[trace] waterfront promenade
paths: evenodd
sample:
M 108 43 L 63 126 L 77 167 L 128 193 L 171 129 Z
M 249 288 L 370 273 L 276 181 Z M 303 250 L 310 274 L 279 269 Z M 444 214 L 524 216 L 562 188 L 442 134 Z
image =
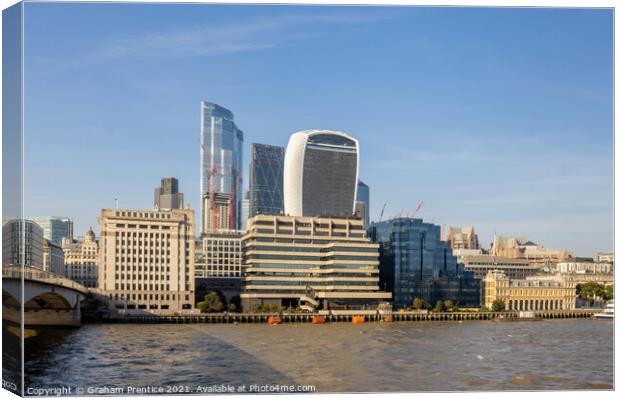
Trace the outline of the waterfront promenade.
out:
M 110 322 L 125 323 L 266 323 L 270 316 L 279 316 L 283 323 L 311 323 L 314 316 L 321 315 L 325 317 L 326 322 L 351 322 L 354 316 L 363 316 L 366 322 L 384 322 L 389 315 L 394 322 L 447 321 L 460 321 L 491 320 L 499 318 L 518 320 L 518 312 L 443 312 L 439 313 L 431 312 L 417 312 L 413 311 L 405 312 L 395 311 L 391 313 L 379 314 L 373 311 L 365 314 L 354 313 L 325 315 L 310 313 L 218 313 L 178 315 L 127 315 L 106 320 Z M 601 310 L 591 309 L 561 310 L 534 311 L 534 317 L 541 319 L 563 319 L 588 318 Z

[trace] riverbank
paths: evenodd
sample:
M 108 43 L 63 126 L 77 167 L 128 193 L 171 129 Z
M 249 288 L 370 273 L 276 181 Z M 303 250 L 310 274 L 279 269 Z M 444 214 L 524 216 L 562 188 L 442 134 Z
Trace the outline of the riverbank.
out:
M 240 323 L 267 323 L 269 317 L 276 316 L 281 318 L 282 323 L 310 323 L 317 314 L 309 313 L 257 313 L 253 314 L 243 313 L 208 313 L 206 314 L 176 315 L 128 315 L 104 320 L 104 322 L 117 323 L 143 323 L 147 324 L 168 323 L 227 323 L 231 324 Z M 354 317 L 363 317 L 365 322 L 383 322 L 387 321 L 400 322 L 443 321 L 461 321 L 492 320 L 498 318 L 518 320 L 518 312 L 444 312 L 440 313 L 430 312 L 426 313 L 420 312 L 391 312 L 393 313 L 356 314 L 352 313 L 342 314 L 332 314 L 322 315 L 327 323 L 344 322 L 352 322 Z M 534 317 L 542 319 L 564 319 L 589 318 L 599 311 L 592 309 L 579 310 L 533 311 Z

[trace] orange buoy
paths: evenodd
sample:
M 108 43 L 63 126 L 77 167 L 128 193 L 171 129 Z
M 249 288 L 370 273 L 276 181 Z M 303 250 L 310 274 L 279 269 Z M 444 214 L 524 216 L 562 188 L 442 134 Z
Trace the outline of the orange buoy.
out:
M 312 319 L 312 323 L 315 324 L 322 324 L 326 323 L 326 317 L 324 316 L 313 316 Z
M 360 324 L 365 322 L 365 320 L 364 316 L 354 316 L 352 319 L 352 323 L 356 324 Z
M 277 325 L 282 323 L 282 318 L 278 316 L 270 316 L 267 321 L 269 325 Z
M 393 322 L 393 316 L 391 315 L 389 315 L 384 318 L 384 322 Z

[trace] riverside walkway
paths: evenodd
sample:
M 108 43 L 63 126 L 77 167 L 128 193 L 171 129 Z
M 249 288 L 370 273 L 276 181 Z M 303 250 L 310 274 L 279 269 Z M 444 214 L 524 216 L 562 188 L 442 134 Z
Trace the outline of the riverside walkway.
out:
M 266 323 L 270 316 L 279 316 L 283 323 L 311 323 L 313 317 L 320 315 L 325 317 L 326 322 L 352 322 L 353 316 L 363 316 L 366 322 L 382 322 L 391 316 L 393 322 L 438 321 L 459 321 L 492 320 L 496 318 L 519 320 L 518 312 L 444 312 L 440 313 L 430 312 L 426 313 L 420 312 L 391 312 L 393 313 L 355 314 L 335 314 L 325 315 L 310 313 L 215 313 L 180 315 L 126 315 L 106 320 L 110 322 L 129 323 L 252 323 Z M 535 318 L 543 319 L 582 318 L 588 318 L 600 311 L 594 309 L 534 311 Z

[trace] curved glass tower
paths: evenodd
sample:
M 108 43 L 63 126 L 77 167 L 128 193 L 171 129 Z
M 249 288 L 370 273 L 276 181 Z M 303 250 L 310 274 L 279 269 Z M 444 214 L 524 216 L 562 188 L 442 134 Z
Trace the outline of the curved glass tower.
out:
M 287 215 L 308 217 L 319 216 L 350 217 L 354 214 L 358 176 L 359 156 L 359 145 L 357 140 L 342 132 L 323 130 L 306 130 L 292 134 L 286 150 L 284 165 L 284 210 Z
M 213 191 L 217 194 L 224 194 L 233 206 L 225 207 L 233 214 L 218 214 L 218 218 L 234 221 L 234 225 L 230 225 L 229 229 L 239 229 L 241 214 L 242 161 L 243 132 L 234 124 L 232 111 L 213 103 L 202 101 L 201 106 L 200 162 L 201 166 L 200 182 L 202 223 L 202 232 L 209 232 L 212 228 L 204 223 L 212 218 L 204 215 L 209 209 L 205 208 L 205 198 L 209 192 L 211 175 L 213 175 Z

